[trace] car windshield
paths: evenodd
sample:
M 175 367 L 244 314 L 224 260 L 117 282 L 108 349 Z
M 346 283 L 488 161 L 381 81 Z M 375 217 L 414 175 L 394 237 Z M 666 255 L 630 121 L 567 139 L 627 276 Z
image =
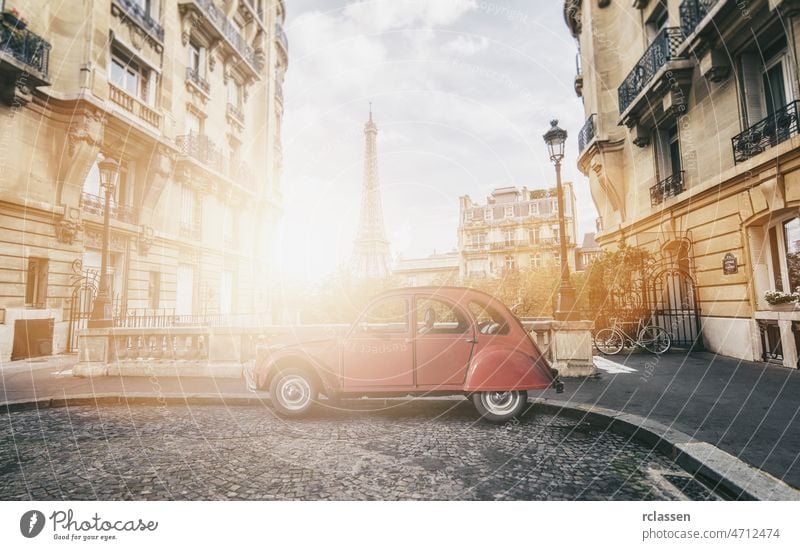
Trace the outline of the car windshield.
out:
M 483 302 L 476 300 L 471 300 L 468 306 L 471 312 L 475 316 L 478 326 L 479 332 L 483 334 L 508 334 L 510 330 L 508 323 L 505 317 L 494 308 Z

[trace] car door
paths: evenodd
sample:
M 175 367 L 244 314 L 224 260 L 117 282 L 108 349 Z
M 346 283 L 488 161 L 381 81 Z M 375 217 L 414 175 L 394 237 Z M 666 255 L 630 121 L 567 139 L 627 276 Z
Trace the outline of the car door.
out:
M 474 329 L 468 315 L 454 303 L 439 297 L 420 295 L 415 297 L 415 356 L 417 386 L 427 386 L 458 385 L 464 383 L 475 342 Z
M 370 305 L 353 327 L 344 342 L 342 351 L 343 385 L 344 390 L 392 388 L 410 388 L 414 386 L 413 352 L 410 325 L 410 298 L 406 296 L 389 296 Z

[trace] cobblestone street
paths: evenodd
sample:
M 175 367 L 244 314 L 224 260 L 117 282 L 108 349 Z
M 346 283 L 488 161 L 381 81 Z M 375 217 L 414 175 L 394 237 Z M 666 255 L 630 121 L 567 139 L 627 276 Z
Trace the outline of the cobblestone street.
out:
M 384 408 L 382 402 L 369 402 L 369 410 L 319 410 L 309 418 L 288 422 L 275 417 L 269 407 L 179 406 L 119 406 L 55 408 L 4 414 L 0 424 L 0 485 L 3 499 L 532 499 L 705 499 L 716 498 L 669 460 L 615 434 L 598 432 L 568 420 L 531 412 L 518 423 L 498 426 L 480 422 L 467 401 L 420 401 Z

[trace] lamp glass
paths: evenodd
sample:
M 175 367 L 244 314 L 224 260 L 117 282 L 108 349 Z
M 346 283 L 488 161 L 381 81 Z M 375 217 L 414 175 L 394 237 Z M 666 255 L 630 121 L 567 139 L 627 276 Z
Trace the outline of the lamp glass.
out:
M 545 133 L 543 137 L 547 145 L 551 160 L 557 162 L 563 159 L 565 144 L 567 137 L 567 132 L 564 130 L 558 127 L 558 121 L 554 119 L 551 123 L 551 128 Z
M 119 166 L 117 162 L 111 158 L 107 158 L 98 163 L 98 167 L 100 175 L 100 182 L 103 187 L 110 190 L 114 190 L 116 187 L 119 174 Z

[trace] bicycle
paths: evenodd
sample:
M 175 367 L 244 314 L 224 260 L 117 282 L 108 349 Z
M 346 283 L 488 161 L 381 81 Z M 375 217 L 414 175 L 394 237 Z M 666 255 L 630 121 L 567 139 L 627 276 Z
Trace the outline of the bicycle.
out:
M 636 338 L 631 337 L 625 330 L 617 325 L 617 320 L 614 318 L 612 327 L 599 330 L 594 336 L 594 346 L 602 353 L 606 355 L 616 355 L 627 345 L 640 347 L 653 354 L 660 355 L 668 351 L 671 346 L 671 339 L 666 330 L 656 325 L 644 323 L 640 317 L 637 327 Z

